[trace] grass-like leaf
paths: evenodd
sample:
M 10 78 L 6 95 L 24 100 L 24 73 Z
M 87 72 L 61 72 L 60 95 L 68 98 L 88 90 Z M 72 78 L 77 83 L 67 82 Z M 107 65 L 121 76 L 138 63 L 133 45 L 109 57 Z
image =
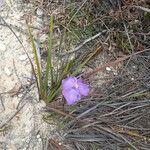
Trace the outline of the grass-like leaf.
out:
M 95 56 L 96 53 L 97 55 L 97 51 L 98 52 L 100 48 L 98 48 L 93 52 L 91 53 L 85 58 L 84 59 L 82 62 L 72 74 L 72 75 L 76 75 L 80 73 L 82 68 Z
M 36 65 L 37 69 L 37 75 L 38 81 L 36 81 L 40 83 L 38 85 L 38 83 L 36 84 L 40 87 L 38 87 L 40 90 L 40 97 L 42 93 L 42 91 L 41 90 L 43 85 L 42 82 L 42 74 L 41 67 L 39 66 L 41 66 L 38 56 L 36 48 L 33 37 L 31 29 L 29 25 L 28 24 L 28 29 L 29 37 L 31 42 L 34 55 Z
M 44 91 L 46 97 L 48 90 L 49 73 L 50 71 L 50 76 L 51 84 L 53 84 L 53 73 L 52 58 L 52 41 L 53 27 L 53 16 L 51 16 L 50 21 L 50 29 L 49 33 L 50 31 L 49 36 L 49 40 L 48 45 L 49 43 L 48 54 L 47 63 L 46 68 L 46 72 L 44 84 Z
M 68 61 L 62 69 L 61 77 L 60 75 L 58 79 L 56 82 L 55 88 L 54 86 L 53 88 L 48 96 L 48 102 L 54 101 L 53 100 L 57 95 L 60 91 L 61 87 L 61 82 L 65 77 L 68 73 L 69 75 L 71 71 L 71 67 L 72 68 L 74 64 L 72 63 L 75 61 L 72 60 Z

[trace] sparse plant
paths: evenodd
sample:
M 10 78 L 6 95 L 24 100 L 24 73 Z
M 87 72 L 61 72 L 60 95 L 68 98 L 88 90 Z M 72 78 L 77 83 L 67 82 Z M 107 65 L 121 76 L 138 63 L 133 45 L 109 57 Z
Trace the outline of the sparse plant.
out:
M 39 94 L 40 99 L 44 100 L 47 104 L 50 102 L 52 102 L 55 98 L 60 92 L 61 87 L 61 83 L 64 78 L 68 76 L 75 76 L 79 75 L 82 69 L 95 55 L 99 49 L 94 50 L 94 51 L 85 57 L 84 55 L 79 58 L 75 58 L 71 60 L 67 60 L 65 61 L 61 59 L 61 64 L 63 65 L 58 66 L 56 71 L 54 71 L 54 67 L 52 63 L 52 50 L 53 24 L 53 16 L 51 16 L 50 21 L 50 27 L 48 39 L 48 55 L 46 64 L 46 68 L 42 68 L 40 57 L 38 55 L 34 41 L 34 40 L 31 29 L 28 25 L 29 36 L 32 44 L 32 45 L 34 56 L 35 63 L 36 65 L 37 71 L 35 74 L 36 76 L 36 83 L 38 88 Z M 35 72 L 35 68 L 34 71 Z M 45 70 L 45 74 L 44 72 Z

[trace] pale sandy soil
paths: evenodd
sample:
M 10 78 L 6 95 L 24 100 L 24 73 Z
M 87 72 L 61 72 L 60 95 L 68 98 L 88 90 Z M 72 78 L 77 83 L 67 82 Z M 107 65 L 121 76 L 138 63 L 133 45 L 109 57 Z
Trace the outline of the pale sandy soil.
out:
M 42 116 L 40 113 L 41 107 L 45 105 L 38 101 L 38 97 L 37 90 L 34 83 L 29 89 L 31 74 L 31 67 L 29 61 L 20 44 L 12 32 L 5 24 L 1 18 L 0 20 L 0 94 L 0 130 L 6 130 L 0 133 L 0 150 L 23 150 L 27 149 L 32 150 L 41 150 L 43 147 L 43 139 L 49 138 L 54 127 L 47 124 L 42 120 Z M 32 59 L 33 56 L 30 44 L 28 40 L 25 21 L 24 17 L 28 14 L 34 13 L 31 5 L 22 4 L 22 2 L 18 0 L 14 1 L 8 1 L 0 0 L 0 15 L 15 32 L 19 38 L 29 54 Z M 40 18 L 34 16 L 32 21 L 37 23 L 33 25 L 41 26 L 38 22 Z M 10 90 L 14 92 L 15 93 L 9 93 Z

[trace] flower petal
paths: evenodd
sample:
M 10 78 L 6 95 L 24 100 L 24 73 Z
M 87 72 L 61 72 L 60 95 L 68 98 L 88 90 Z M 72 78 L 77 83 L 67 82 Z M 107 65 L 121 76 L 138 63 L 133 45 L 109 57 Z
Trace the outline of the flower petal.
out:
M 68 105 L 71 105 L 75 103 L 81 99 L 81 97 L 79 93 L 74 89 L 64 89 L 62 92 L 62 93 L 66 100 Z
M 83 81 L 79 79 L 78 82 L 78 86 L 79 84 L 78 90 L 81 95 L 86 96 L 89 94 L 90 90 L 90 88 L 88 84 L 83 83 Z
M 75 82 L 76 82 L 77 79 L 74 77 L 69 77 L 66 79 L 62 80 L 62 89 L 66 89 L 71 88 L 73 87 Z

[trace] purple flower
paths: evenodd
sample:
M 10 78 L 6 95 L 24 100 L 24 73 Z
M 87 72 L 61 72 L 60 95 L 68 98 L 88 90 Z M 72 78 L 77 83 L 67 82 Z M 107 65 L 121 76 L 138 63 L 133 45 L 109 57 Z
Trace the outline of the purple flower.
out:
M 71 105 L 77 102 L 81 99 L 82 96 L 86 96 L 88 95 L 90 90 L 89 85 L 86 84 L 86 82 L 85 84 L 83 80 L 79 79 L 78 79 L 75 77 L 71 76 L 63 80 L 62 81 L 62 93 L 66 100 L 68 105 Z

